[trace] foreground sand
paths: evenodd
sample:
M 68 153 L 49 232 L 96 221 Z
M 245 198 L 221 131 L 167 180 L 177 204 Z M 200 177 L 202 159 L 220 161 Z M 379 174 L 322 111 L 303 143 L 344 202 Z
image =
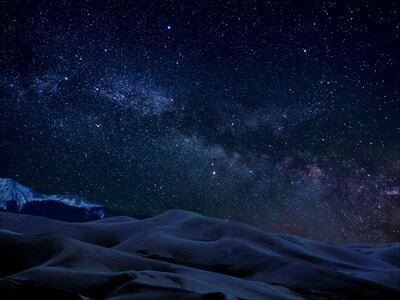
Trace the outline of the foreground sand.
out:
M 400 297 L 400 244 L 336 246 L 288 235 L 265 233 L 247 225 L 204 217 L 190 212 L 173 210 L 152 218 L 141 220 L 125 217 L 115 217 L 84 223 L 69 223 L 39 217 L 0 212 L 0 236 L 1 266 L 0 293 L 2 299 L 206 299 L 395 299 Z

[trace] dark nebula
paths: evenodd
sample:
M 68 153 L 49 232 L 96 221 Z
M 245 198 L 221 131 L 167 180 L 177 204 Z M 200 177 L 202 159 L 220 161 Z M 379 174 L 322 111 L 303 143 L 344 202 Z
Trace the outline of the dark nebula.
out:
M 249 223 L 267 231 L 292 233 L 319 240 L 335 242 L 390 242 L 399 240 L 400 216 L 400 139 L 399 95 L 400 87 L 400 1 L 299 1 L 98 1 L 28 1 L 7 0 L 0 3 L 2 35 L 0 73 L 0 177 L 11 178 L 44 193 L 79 194 L 88 199 L 131 215 L 154 215 L 172 208 L 185 209 L 212 216 Z

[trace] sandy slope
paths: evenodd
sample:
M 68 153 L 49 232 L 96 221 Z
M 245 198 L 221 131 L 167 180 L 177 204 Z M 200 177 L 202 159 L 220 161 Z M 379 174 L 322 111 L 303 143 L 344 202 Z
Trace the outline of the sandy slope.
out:
M 335 246 L 288 235 L 266 233 L 246 225 L 209 218 L 189 212 L 174 210 L 149 219 L 137 220 L 127 217 L 114 217 L 86 223 L 69 223 L 32 216 L 9 213 L 0 213 L 0 243 L 2 258 L 0 293 L 8 298 L 39 296 L 43 299 L 83 299 L 87 298 L 106 299 L 394 299 L 400 296 L 400 244 Z

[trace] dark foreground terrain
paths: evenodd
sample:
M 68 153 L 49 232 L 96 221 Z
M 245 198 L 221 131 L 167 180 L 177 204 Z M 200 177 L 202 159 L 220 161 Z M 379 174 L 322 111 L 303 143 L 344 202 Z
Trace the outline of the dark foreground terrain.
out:
M 2 299 L 214 299 L 398 299 L 400 293 L 399 260 L 400 250 L 399 244 L 335 246 L 288 235 L 266 233 L 246 225 L 210 218 L 184 211 L 173 210 L 152 218 L 141 220 L 125 217 L 112 217 L 84 223 L 70 223 L 34 216 L 4 212 L 0 213 L 0 235 L 1 265 L 0 294 Z

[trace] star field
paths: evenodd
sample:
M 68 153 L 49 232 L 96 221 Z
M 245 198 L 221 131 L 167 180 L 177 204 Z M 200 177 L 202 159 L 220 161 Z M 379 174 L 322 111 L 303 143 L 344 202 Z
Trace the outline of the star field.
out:
M 400 5 L 395 1 L 285 1 L 9 1 L 0 3 L 2 31 L 0 80 L 1 101 L 0 114 L 0 177 L 9 177 L 45 193 L 73 193 L 131 215 L 153 215 L 175 207 L 221 218 L 245 222 L 267 231 L 286 232 L 331 242 L 387 242 L 399 240 L 400 212 L 400 119 L 399 115 L 400 69 Z

